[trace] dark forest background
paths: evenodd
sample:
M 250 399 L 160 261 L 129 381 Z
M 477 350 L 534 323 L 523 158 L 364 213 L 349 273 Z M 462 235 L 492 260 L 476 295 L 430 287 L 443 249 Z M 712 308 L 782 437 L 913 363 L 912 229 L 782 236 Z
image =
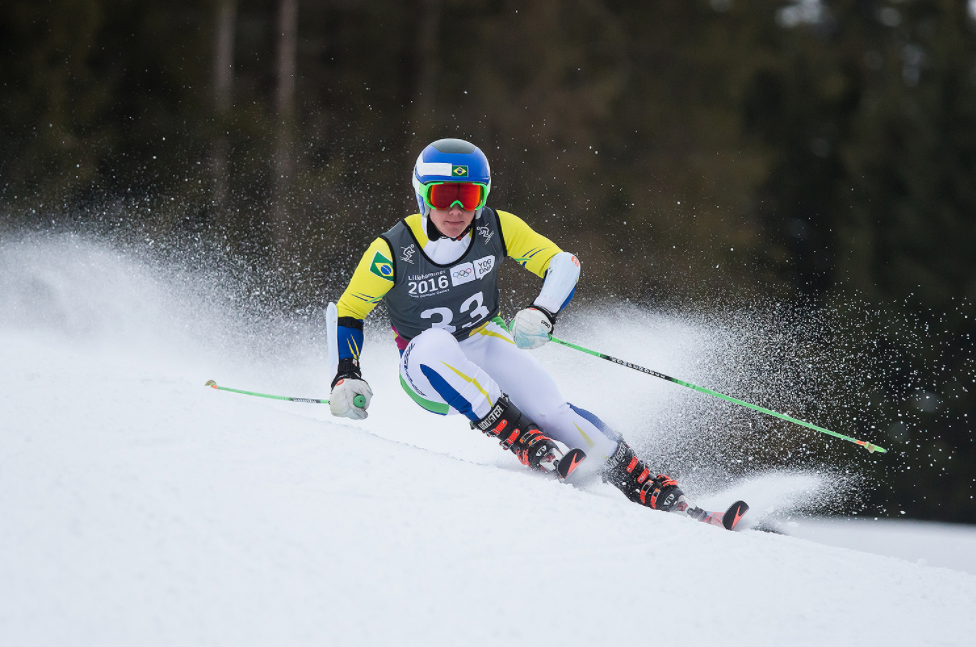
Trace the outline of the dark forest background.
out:
M 201 245 L 268 279 L 282 309 L 335 299 L 369 239 L 416 209 L 408 175 L 421 148 L 431 140 L 455 135 L 478 143 L 493 163 L 492 205 L 511 210 L 586 259 L 582 299 L 622 297 L 654 307 L 678 296 L 707 304 L 712 298 L 790 299 L 837 311 L 873 311 L 868 338 L 894 364 L 870 395 L 875 420 L 895 421 L 873 430 L 869 421 L 844 431 L 911 454 L 870 458 L 902 465 L 877 472 L 888 488 L 873 504 L 921 518 L 976 522 L 976 457 L 967 414 L 976 412 L 972 340 L 976 319 L 976 27 L 965 0 L 638 0 L 371 0 L 7 0 L 0 9 L 0 233 L 49 227 L 113 230 L 162 246 Z

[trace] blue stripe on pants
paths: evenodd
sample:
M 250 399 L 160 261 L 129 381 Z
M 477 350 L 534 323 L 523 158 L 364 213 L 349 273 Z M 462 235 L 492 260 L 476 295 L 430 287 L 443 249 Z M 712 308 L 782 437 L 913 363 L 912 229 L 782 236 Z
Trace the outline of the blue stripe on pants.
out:
M 436 392 L 452 407 L 470 419 L 471 421 L 476 422 L 480 418 L 472 411 L 472 405 L 443 378 L 437 372 L 426 365 L 422 364 L 420 366 L 422 372 Z
M 570 408 L 578 415 L 592 424 L 605 436 L 610 439 L 618 442 L 622 440 L 622 436 L 610 428 L 600 419 L 594 414 L 584 409 L 577 407 L 570 403 Z

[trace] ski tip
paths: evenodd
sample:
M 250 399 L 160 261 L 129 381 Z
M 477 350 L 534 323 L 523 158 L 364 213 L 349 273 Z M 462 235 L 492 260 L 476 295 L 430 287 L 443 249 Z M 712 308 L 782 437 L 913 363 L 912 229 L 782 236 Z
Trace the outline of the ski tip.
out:
M 734 530 L 741 519 L 749 509 L 749 506 L 743 501 L 737 501 L 728 508 L 723 517 L 722 524 L 727 530 Z
M 211 379 L 206 382 L 205 386 L 215 388 L 217 388 L 217 385 L 215 381 Z
M 569 451 L 560 459 L 556 469 L 558 476 L 562 479 L 564 479 L 574 472 L 579 465 L 586 458 L 586 454 L 580 449 L 576 448 Z

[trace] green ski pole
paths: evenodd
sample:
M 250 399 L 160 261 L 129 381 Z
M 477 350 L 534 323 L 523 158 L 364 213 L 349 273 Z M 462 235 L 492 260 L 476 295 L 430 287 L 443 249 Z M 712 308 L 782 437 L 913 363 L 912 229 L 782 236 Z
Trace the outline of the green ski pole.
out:
M 802 426 L 807 428 L 851 442 L 863 447 L 871 453 L 875 452 L 886 453 L 885 448 L 832 431 L 772 410 L 761 407 L 700 386 L 695 385 L 669 376 L 569 342 L 550 336 L 550 340 L 556 343 L 641 372 L 728 401 Z
M 205 385 L 214 389 L 232 392 L 247 395 L 295 402 L 328 404 L 330 400 L 324 399 L 300 398 L 296 397 L 272 395 L 246 391 L 226 387 L 218 386 L 214 380 L 208 380 Z M 360 408 L 365 404 L 365 400 L 362 395 L 357 395 L 353 401 L 354 405 Z

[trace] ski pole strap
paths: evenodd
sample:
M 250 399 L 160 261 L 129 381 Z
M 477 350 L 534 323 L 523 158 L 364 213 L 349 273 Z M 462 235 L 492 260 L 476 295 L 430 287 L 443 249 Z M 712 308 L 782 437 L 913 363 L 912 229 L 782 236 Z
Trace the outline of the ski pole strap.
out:
M 738 405 L 743 406 L 792 423 L 862 446 L 870 452 L 886 453 L 884 448 L 865 441 L 859 440 L 790 416 L 728 396 L 719 392 L 692 384 L 672 377 L 578 345 L 550 336 L 550 341 L 641 372 L 730 402 Z
M 328 404 L 330 400 L 326 399 L 301 398 L 296 397 L 265 394 L 218 386 L 214 380 L 208 380 L 205 385 L 214 389 L 232 392 L 247 395 L 295 402 Z M 360 408 L 365 404 L 365 400 L 362 395 L 357 395 L 354 399 L 354 404 Z

